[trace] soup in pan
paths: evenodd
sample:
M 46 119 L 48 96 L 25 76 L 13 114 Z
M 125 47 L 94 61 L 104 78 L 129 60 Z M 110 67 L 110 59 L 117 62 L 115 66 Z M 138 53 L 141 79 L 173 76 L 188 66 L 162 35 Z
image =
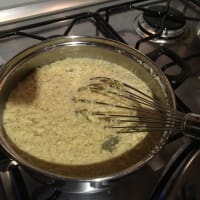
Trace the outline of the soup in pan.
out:
M 45 170 L 63 175 L 69 175 L 75 177 L 83 177 L 100 176 L 111 173 L 114 173 L 138 162 L 148 153 L 159 140 L 160 136 L 157 134 L 149 134 L 148 132 L 136 133 L 117 134 L 116 130 L 105 126 L 107 122 L 91 115 L 90 112 L 76 112 L 87 108 L 87 110 L 103 109 L 115 112 L 116 107 L 107 107 L 89 103 L 83 103 L 75 101 L 74 98 L 81 98 L 94 99 L 96 94 L 88 90 L 78 92 L 78 89 L 89 84 L 92 77 L 99 77 L 101 76 L 119 80 L 132 85 L 150 96 L 154 96 L 147 85 L 132 72 L 121 66 L 107 61 L 91 58 L 67 58 L 48 65 L 39 67 L 33 72 L 27 76 L 11 91 L 7 101 L 3 117 L 3 125 L 10 142 L 23 159 Z M 119 103 L 117 99 L 108 99 L 111 97 L 106 97 L 109 102 Z M 118 112 L 124 112 L 124 110 L 118 110 Z M 125 111 L 130 113 L 133 111 Z

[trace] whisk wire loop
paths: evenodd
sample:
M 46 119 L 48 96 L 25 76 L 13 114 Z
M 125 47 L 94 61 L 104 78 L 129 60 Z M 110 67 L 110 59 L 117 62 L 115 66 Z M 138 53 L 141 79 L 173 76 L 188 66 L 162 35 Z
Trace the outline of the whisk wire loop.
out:
M 116 133 L 137 133 L 142 132 L 153 131 L 157 132 L 162 131 L 180 130 L 182 126 L 185 114 L 175 110 L 168 105 L 164 104 L 159 100 L 155 97 L 151 97 L 134 87 L 126 83 L 113 79 L 106 77 L 95 77 L 90 80 L 91 82 L 86 86 L 79 88 L 79 92 L 87 90 L 110 98 L 113 98 L 118 102 L 113 104 L 111 100 L 103 101 L 94 99 L 90 100 L 86 98 L 78 98 L 74 100 L 81 102 L 86 103 L 96 104 L 108 107 L 112 107 L 117 109 L 121 109 L 120 111 L 90 111 L 86 109 L 86 112 L 98 117 L 98 119 L 103 120 L 109 123 L 104 126 L 107 128 L 112 128 L 117 130 Z M 124 112 L 121 112 L 122 109 Z M 77 112 L 81 112 L 80 110 Z

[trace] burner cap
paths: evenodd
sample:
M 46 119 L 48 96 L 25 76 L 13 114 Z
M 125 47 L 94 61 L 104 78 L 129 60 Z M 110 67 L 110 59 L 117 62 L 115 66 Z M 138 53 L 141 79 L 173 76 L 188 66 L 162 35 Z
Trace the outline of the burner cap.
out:
M 181 12 L 175 9 L 170 7 L 167 13 L 167 16 L 164 23 L 164 28 L 162 33 L 159 39 L 158 38 L 153 40 L 155 42 L 166 43 L 169 41 L 167 40 L 175 39 L 183 35 L 183 34 L 185 30 L 186 20 L 185 22 L 184 16 Z M 162 20 L 165 10 L 166 6 L 154 6 L 149 8 L 151 10 L 156 12 L 158 14 L 151 14 L 150 12 L 146 11 L 140 16 L 138 24 L 137 30 L 136 30 L 139 35 L 143 37 L 147 37 L 151 35 L 152 34 L 157 34 L 162 25 Z M 172 20 L 171 16 L 172 17 L 174 18 Z

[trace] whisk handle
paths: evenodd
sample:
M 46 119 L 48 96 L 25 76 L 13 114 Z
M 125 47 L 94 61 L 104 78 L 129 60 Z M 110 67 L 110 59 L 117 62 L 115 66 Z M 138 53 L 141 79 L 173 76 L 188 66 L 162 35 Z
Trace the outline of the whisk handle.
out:
M 195 139 L 199 139 L 200 141 L 200 115 L 192 113 L 187 113 L 189 114 L 186 114 L 183 121 L 182 126 L 183 133 L 187 136 Z

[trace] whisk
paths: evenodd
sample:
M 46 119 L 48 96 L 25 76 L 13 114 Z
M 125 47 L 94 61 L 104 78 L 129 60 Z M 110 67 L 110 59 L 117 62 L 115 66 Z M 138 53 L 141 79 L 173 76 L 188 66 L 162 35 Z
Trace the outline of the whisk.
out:
M 74 98 L 75 101 L 91 104 L 89 103 L 100 105 L 106 108 L 102 111 L 89 110 L 89 108 L 77 110 L 75 111 L 81 113 L 86 112 L 96 117 L 109 123 L 104 126 L 106 127 L 116 129 L 116 133 L 122 134 L 129 133 L 150 132 L 173 131 L 181 131 L 187 136 L 200 139 L 200 115 L 192 113 L 185 114 L 174 109 L 168 104 L 162 102 L 154 97 L 152 97 L 139 90 L 133 86 L 123 82 L 111 78 L 105 77 L 95 77 L 90 79 L 90 83 L 86 86 L 79 88 L 77 92 L 83 92 L 88 90 L 92 93 L 94 93 L 108 97 L 106 101 L 96 99 L 80 98 Z M 120 110 L 120 112 L 115 111 L 106 109 L 110 107 L 115 108 Z M 112 103 L 112 99 L 114 99 L 116 103 Z

